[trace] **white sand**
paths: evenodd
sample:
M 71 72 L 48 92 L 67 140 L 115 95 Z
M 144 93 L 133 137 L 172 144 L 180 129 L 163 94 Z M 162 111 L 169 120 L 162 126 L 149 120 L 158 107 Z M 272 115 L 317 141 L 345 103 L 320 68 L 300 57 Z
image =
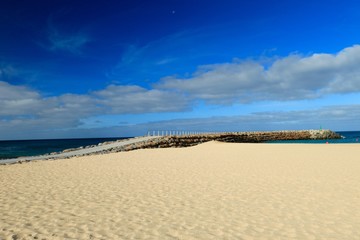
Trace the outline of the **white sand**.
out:
M 40 161 L 22 164 L 0 165 L 0 239 L 273 239 L 360 239 L 360 145 L 290 145 L 268 144 L 237 144 L 210 142 L 195 147 L 179 149 L 153 149 L 51 161 Z

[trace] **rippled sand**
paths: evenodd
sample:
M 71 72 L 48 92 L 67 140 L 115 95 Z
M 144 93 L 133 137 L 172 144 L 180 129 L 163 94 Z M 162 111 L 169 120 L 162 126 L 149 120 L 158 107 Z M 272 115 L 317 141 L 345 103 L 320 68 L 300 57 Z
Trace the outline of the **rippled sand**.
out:
M 327 239 L 360 239 L 360 145 L 289 145 L 267 144 L 237 144 L 210 142 L 195 147 L 178 149 L 154 149 L 51 161 L 40 161 L 30 163 L 0 166 L 0 239 Z

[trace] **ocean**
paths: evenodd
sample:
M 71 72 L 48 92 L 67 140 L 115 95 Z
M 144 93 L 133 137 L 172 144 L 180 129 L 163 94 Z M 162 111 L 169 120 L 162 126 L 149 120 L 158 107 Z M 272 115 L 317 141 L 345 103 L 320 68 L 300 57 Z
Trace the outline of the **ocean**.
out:
M 325 144 L 327 143 L 332 144 L 351 143 L 355 143 L 353 144 L 360 143 L 360 131 L 338 131 L 340 132 L 335 132 L 341 135 L 343 137 L 340 139 L 318 140 L 288 140 L 272 141 L 266 142 L 269 143 L 297 143 L 316 144 Z
M 83 146 L 96 145 L 103 142 L 110 141 L 115 141 L 121 139 L 127 139 L 125 138 L 86 138 L 84 139 L 61 139 L 39 140 L 26 140 L 4 141 L 0 141 L 0 160 L 3 159 L 15 158 L 23 156 L 33 156 L 40 155 L 53 152 L 59 152 L 63 150 L 71 148 L 75 148 Z M 329 144 L 350 143 L 360 143 L 360 131 L 348 131 L 344 132 L 337 132 L 344 137 L 340 139 L 322 140 L 302 140 L 280 141 L 270 141 L 266 143 L 296 143 L 319 144 L 325 144 L 327 141 Z
M 111 141 L 115 141 L 121 139 L 128 139 L 126 138 L 86 138 L 82 139 L 60 139 L 38 140 L 24 140 L 4 141 L 0 141 L 0 160 L 3 159 L 15 158 L 23 156 L 33 156 L 40 155 L 53 152 L 59 152 L 71 148 L 77 148 L 83 146 L 96 145 L 103 142 Z

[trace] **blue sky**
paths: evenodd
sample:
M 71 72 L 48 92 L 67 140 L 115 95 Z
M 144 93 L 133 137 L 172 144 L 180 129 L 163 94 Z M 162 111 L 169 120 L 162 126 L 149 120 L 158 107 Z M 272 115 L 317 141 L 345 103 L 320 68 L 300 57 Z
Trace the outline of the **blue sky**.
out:
M 151 130 L 224 131 L 238 131 L 329 128 L 335 130 L 360 130 L 360 3 L 354 0 L 300 1 L 271 0 L 235 1 L 175 0 L 133 1 L 57 1 L 23 1 L 3 0 L 0 12 L 0 139 L 24 139 L 90 137 L 116 137 L 142 135 Z

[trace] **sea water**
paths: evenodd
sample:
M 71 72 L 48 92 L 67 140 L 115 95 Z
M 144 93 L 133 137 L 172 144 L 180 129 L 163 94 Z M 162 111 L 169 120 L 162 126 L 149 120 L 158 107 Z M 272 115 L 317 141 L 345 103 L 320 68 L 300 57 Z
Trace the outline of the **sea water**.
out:
M 59 152 L 71 148 L 77 148 L 83 146 L 96 145 L 103 142 L 111 141 L 115 141 L 121 139 L 127 139 L 125 138 L 87 138 L 83 139 L 60 139 L 38 140 L 24 140 L 4 141 L 0 141 L 0 159 L 16 158 L 22 156 L 33 156 L 45 154 L 53 152 Z
M 341 135 L 343 137 L 340 139 L 336 139 L 316 140 L 285 140 L 271 141 L 266 142 L 268 143 L 297 143 L 316 144 L 327 144 L 325 143 L 332 144 L 351 143 L 360 143 L 360 131 L 342 131 L 338 132 L 335 132 Z

